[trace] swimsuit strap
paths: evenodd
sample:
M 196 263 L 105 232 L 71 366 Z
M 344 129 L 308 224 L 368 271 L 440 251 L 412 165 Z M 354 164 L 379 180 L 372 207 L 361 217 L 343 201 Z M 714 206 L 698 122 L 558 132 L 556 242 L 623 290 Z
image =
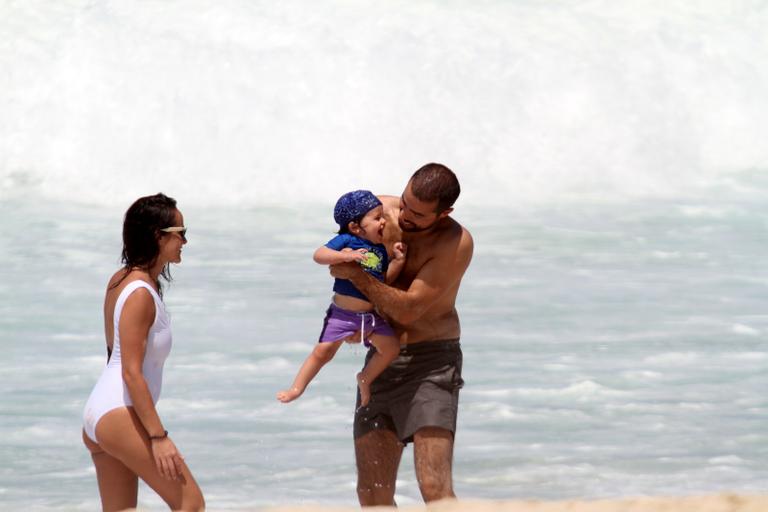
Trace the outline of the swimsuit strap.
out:
M 133 292 L 139 288 L 144 288 L 148 289 L 153 297 L 156 307 L 158 302 L 162 303 L 160 297 L 151 285 L 145 281 L 138 279 L 133 281 L 132 281 L 126 285 L 119 295 L 116 301 L 113 317 L 113 325 L 115 332 L 117 332 L 120 316 L 123 307 L 128 298 Z

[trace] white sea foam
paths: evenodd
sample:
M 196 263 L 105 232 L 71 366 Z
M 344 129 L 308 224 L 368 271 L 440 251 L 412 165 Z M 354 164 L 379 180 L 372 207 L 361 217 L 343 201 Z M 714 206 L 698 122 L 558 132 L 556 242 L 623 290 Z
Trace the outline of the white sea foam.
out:
M 171 414 L 175 414 L 182 411 L 189 412 L 193 414 L 198 414 L 203 413 L 207 415 L 214 414 L 218 412 L 229 412 L 237 402 L 218 399 L 202 399 L 198 398 L 193 400 L 188 400 L 173 398 L 162 398 L 161 408 Z
M 701 358 L 701 354 L 690 352 L 669 352 L 666 353 L 655 355 L 645 358 L 644 363 L 651 365 L 668 366 L 672 365 L 677 366 L 689 366 L 698 362 Z
M 768 353 L 764 352 L 742 352 L 738 353 L 729 353 L 724 355 L 725 358 L 737 361 L 748 362 L 762 362 L 768 360 Z
M 734 333 L 749 336 L 758 336 L 761 334 L 759 330 L 743 324 L 735 324 L 732 326 L 732 330 Z
M 574 383 L 564 388 L 551 389 L 535 388 L 523 388 L 512 390 L 513 394 L 526 397 L 535 397 L 540 399 L 545 397 L 554 398 L 565 398 L 574 399 L 578 401 L 584 401 L 601 400 L 610 397 L 614 397 L 629 396 L 628 392 L 612 389 L 590 380 L 586 380 Z
M 51 339 L 57 341 L 87 341 L 100 340 L 104 338 L 100 335 L 88 332 L 83 333 L 56 333 L 51 335 Z M 92 362 L 97 358 L 84 358 L 83 361 L 88 363 Z M 101 360 L 103 361 L 103 357 Z
M 695 205 L 680 206 L 679 209 L 683 215 L 692 218 L 700 218 L 723 219 L 735 215 L 746 215 L 749 213 L 744 208 L 738 207 L 719 207 Z
M 271 357 L 254 363 L 250 362 L 240 362 L 229 360 L 222 361 L 227 364 L 221 364 L 222 362 L 177 363 L 173 365 L 180 370 L 189 371 L 202 371 L 210 373 L 228 373 L 237 372 L 257 374 L 270 374 L 281 373 L 286 369 L 294 367 L 295 363 L 283 357 Z
M 33 447 L 42 445 L 54 447 L 62 447 L 71 446 L 71 440 L 78 438 L 80 429 L 76 424 L 72 425 L 70 424 L 62 425 L 61 422 L 46 422 L 33 424 L 21 428 L 6 430 L 3 441 L 5 444 L 13 446 Z
M 682 255 L 680 252 L 675 251 L 669 252 L 671 251 L 655 251 L 651 253 L 654 258 L 662 260 L 667 260 L 680 259 Z
M 593 198 L 690 195 L 715 184 L 733 191 L 750 190 L 751 185 L 733 174 L 766 166 L 768 151 L 760 134 L 767 132 L 768 44 L 762 34 L 768 15 L 760 7 L 733 9 L 721 3 L 689 4 L 657 0 L 639 5 L 600 1 L 577 7 L 563 4 L 544 9 L 526 2 L 444 6 L 438 2 L 406 3 L 385 10 L 371 2 L 349 3 L 330 0 L 279 5 L 148 1 L 139 9 L 73 0 L 62 2 L 21 2 L 0 6 L 2 80 L 0 146 L 0 194 L 6 196 L 35 191 L 48 196 L 101 204 L 126 203 L 141 194 L 163 189 L 196 204 L 245 205 L 328 201 L 342 191 L 360 186 L 399 194 L 406 176 L 420 164 L 437 158 L 457 169 L 465 185 L 464 204 L 507 203 L 563 197 Z M 684 215 L 718 217 L 719 210 L 687 206 Z M 76 261 L 89 261 L 86 253 L 71 253 Z
M 716 465 L 742 465 L 746 462 L 740 457 L 731 455 L 732 456 L 723 456 L 710 458 L 708 461 L 709 464 Z
M 645 370 L 634 370 L 630 371 L 626 371 L 621 373 L 622 377 L 634 381 L 655 381 L 663 378 L 663 373 L 655 371 Z

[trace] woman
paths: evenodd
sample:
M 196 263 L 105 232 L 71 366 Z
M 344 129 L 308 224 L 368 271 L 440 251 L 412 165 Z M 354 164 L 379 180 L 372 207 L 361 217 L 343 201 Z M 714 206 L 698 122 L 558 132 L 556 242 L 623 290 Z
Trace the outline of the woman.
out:
M 169 319 L 162 301 L 159 277 L 169 280 L 169 264 L 181 262 L 181 250 L 186 241 L 183 217 L 174 200 L 162 194 L 139 198 L 126 212 L 123 228 L 122 268 L 113 275 L 108 284 L 104 305 L 104 317 L 107 348 L 107 364 L 89 398 L 84 413 L 83 440 L 94 461 L 103 511 L 120 510 L 137 507 L 138 477 L 143 480 L 160 495 L 172 510 L 202 510 L 205 506 L 201 491 L 160 419 L 155 406 L 160 394 L 163 364 L 171 348 L 171 333 Z

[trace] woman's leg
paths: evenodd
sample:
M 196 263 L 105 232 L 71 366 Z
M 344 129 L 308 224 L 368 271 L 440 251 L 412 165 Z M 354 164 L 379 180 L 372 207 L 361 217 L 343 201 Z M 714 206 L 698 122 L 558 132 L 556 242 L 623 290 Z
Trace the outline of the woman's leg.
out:
M 120 407 L 107 413 L 100 419 L 96 429 L 99 444 L 106 453 L 121 463 L 150 486 L 168 505 L 173 510 L 195 511 L 205 509 L 203 494 L 184 461 L 182 463 L 182 474 L 178 480 L 168 480 L 161 476 L 157 469 L 148 436 L 133 408 Z
M 136 508 L 137 504 L 138 484 L 138 477 L 120 461 L 107 453 L 96 443 L 91 440 L 83 431 L 82 437 L 85 445 L 90 452 L 96 470 L 98 486 L 102 504 L 103 512 L 119 511 Z

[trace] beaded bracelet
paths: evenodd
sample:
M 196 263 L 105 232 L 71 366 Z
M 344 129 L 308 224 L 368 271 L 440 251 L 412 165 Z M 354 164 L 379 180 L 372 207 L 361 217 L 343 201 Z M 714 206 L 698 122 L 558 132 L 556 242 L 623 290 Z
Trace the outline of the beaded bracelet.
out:
M 165 432 L 161 435 L 157 436 L 149 436 L 149 438 L 151 441 L 163 439 L 168 437 L 168 431 L 166 430 L 163 431 Z

